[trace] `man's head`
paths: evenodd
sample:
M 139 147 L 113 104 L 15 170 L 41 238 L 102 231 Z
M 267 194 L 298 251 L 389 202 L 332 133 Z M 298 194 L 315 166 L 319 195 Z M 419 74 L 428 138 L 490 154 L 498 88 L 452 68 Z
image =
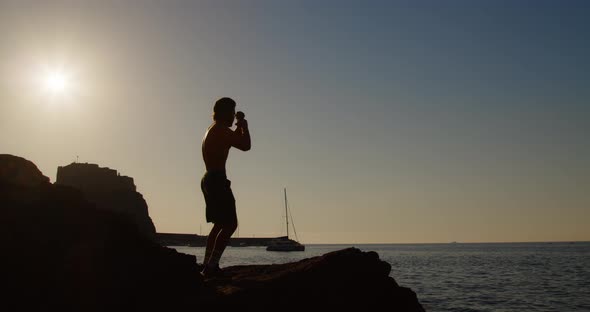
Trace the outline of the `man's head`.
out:
M 215 121 L 223 123 L 230 127 L 232 126 L 234 120 L 236 103 L 234 100 L 228 97 L 223 97 L 216 101 L 214 105 L 213 112 L 214 110 L 213 118 Z

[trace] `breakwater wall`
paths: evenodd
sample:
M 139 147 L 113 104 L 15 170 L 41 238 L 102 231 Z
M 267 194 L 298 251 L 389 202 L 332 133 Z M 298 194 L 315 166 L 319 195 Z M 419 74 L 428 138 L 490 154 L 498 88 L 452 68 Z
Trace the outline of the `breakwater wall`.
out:
M 181 246 L 202 247 L 206 247 L 207 236 L 205 236 L 194 234 L 170 233 L 156 233 L 156 240 L 163 246 Z M 258 238 L 254 237 L 232 237 L 230 239 L 229 246 L 236 247 L 259 246 L 267 246 L 271 240 L 276 239 L 275 237 L 269 238 L 262 237 Z

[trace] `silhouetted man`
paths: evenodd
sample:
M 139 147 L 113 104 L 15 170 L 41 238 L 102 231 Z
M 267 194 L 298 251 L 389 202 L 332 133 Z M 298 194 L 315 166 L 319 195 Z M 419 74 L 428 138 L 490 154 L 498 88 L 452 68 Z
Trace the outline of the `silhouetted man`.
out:
M 208 129 L 202 141 L 202 153 L 206 168 L 206 172 L 201 181 L 201 187 L 206 203 L 206 221 L 215 224 L 208 237 L 203 269 L 202 274 L 206 276 L 220 274 L 219 261 L 228 243 L 229 239 L 236 229 L 238 224 L 234 197 L 230 187 L 231 183 L 226 177 L 226 162 L 230 148 L 234 147 L 246 152 L 251 149 L 251 143 L 247 120 L 243 119 L 243 114 L 239 115 L 235 130 L 231 130 L 235 115 L 235 101 L 226 97 L 217 100 L 214 106 L 213 123 Z

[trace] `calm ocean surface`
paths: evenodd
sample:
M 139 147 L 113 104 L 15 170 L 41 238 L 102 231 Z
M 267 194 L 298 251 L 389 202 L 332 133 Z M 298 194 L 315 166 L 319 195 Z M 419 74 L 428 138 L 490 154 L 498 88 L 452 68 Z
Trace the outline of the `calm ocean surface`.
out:
M 267 252 L 264 247 L 253 247 L 227 248 L 221 262 L 222 267 L 235 265 L 284 263 L 298 260 L 353 246 L 365 251 L 377 251 L 381 259 L 390 263 L 392 267 L 391 275 L 400 285 L 412 288 L 417 294 L 419 300 L 428 311 L 590 311 L 590 242 L 576 242 L 574 243 L 520 243 L 452 244 L 398 244 L 376 245 L 306 245 L 306 251 L 286 253 Z M 172 247 L 181 252 L 197 256 L 198 263 L 202 261 L 205 248 L 181 247 Z

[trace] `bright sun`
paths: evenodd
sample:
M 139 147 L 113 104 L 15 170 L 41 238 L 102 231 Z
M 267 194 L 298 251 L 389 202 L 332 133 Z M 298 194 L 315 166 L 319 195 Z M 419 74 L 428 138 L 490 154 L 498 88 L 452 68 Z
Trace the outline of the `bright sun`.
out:
M 70 80 L 67 74 L 60 70 L 53 70 L 45 73 L 44 80 L 44 86 L 47 91 L 53 94 L 61 94 L 66 93 L 70 85 Z

